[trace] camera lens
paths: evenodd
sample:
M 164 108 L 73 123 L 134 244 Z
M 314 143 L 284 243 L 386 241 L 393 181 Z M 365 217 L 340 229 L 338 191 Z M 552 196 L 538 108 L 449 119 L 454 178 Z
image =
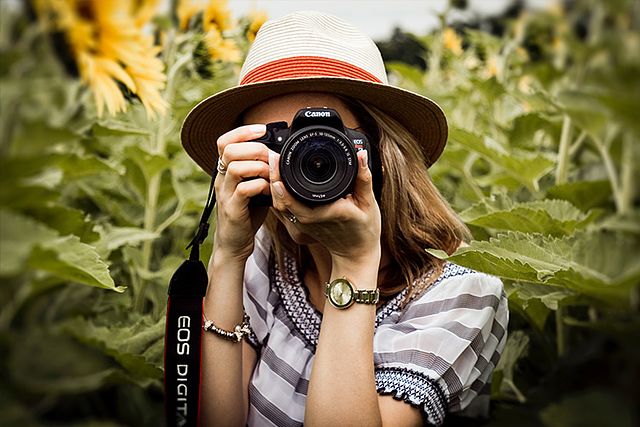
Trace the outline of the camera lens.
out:
M 320 185 L 328 182 L 336 175 L 336 160 L 335 156 L 325 145 L 324 141 L 311 141 L 305 153 L 301 156 L 300 163 L 301 172 L 306 180 L 313 184 Z
M 333 128 L 325 126 L 312 126 L 301 129 L 296 133 L 284 144 L 281 154 L 280 171 L 283 182 L 292 193 L 299 199 L 308 203 L 328 203 L 344 196 L 351 191 L 357 172 L 356 154 L 352 143 L 340 132 Z

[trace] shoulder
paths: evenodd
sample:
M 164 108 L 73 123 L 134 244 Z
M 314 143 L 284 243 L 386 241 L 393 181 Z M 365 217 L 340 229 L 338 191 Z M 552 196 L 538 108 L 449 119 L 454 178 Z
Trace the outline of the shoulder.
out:
M 438 301 L 444 302 L 442 309 L 464 306 L 470 308 L 481 309 L 487 306 L 497 307 L 499 300 L 506 297 L 503 283 L 500 278 L 446 261 L 441 273 L 429 287 L 410 302 L 404 310 L 410 310 L 412 306 Z
M 378 391 L 383 394 L 392 393 L 422 407 L 426 419 L 432 424 L 441 425 L 446 412 L 457 412 L 471 407 L 472 403 L 484 414 L 488 409 L 488 401 L 485 397 L 488 392 L 492 373 L 506 344 L 508 317 L 507 298 L 500 278 L 448 262 L 434 282 L 424 291 L 379 326 L 374 339 L 374 358 Z

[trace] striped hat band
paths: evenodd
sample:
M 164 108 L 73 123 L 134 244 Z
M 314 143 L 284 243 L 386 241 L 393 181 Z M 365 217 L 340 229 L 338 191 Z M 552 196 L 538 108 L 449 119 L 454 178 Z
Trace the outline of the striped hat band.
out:
M 413 135 L 424 153 L 427 164 L 432 164 L 441 154 L 447 139 L 447 126 L 444 114 L 436 103 L 422 95 L 389 85 L 383 59 L 375 43 L 354 26 L 333 15 L 312 11 L 299 11 L 265 22 L 258 32 L 241 69 L 238 85 L 214 94 L 203 100 L 190 111 L 182 125 L 181 138 L 185 150 L 207 173 L 211 173 L 217 161 L 217 138 L 237 126 L 243 111 L 272 97 L 297 92 L 322 92 L 354 98 L 379 109 L 397 121 Z

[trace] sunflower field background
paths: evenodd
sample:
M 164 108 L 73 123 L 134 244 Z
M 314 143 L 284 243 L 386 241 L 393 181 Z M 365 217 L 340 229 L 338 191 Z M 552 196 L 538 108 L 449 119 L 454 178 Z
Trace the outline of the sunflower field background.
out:
M 162 12 L 157 0 L 31 0 L 14 9 L 0 0 L 0 367 L 0 425 L 117 425 L 162 426 L 162 357 L 166 295 L 169 279 L 186 255 L 185 247 L 195 230 L 208 191 L 208 179 L 182 151 L 178 134 L 183 117 L 201 98 L 235 84 L 241 61 L 266 15 L 259 11 L 235 18 L 222 0 L 178 0 Z M 448 18 L 451 11 L 466 8 L 465 1 L 452 1 L 442 16 L 439 30 L 417 36 L 397 30 L 389 40 L 379 41 L 393 83 L 436 99 L 450 120 L 450 140 L 442 159 L 430 170 L 434 181 L 472 230 L 475 239 L 455 254 L 430 253 L 502 277 L 509 297 L 511 317 L 508 344 L 492 380 L 492 417 L 486 426 L 631 426 L 640 424 L 640 213 L 639 206 L 640 118 L 640 5 L 633 0 L 570 1 L 532 12 L 516 1 L 503 16 L 456 22 Z M 207 262 L 212 246 L 208 238 L 201 258 Z

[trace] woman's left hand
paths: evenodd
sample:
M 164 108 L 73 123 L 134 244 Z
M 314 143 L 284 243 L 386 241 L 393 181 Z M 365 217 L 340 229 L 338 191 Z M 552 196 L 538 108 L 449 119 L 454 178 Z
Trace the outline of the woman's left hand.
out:
M 288 192 L 279 175 L 279 155 L 271 151 L 269 156 L 270 182 L 274 208 L 285 222 L 293 215 L 297 218 L 294 224 L 302 232 L 312 237 L 329 251 L 334 263 L 351 263 L 368 262 L 379 263 L 381 250 L 380 244 L 381 230 L 381 214 L 373 192 L 372 175 L 368 167 L 367 152 L 362 150 L 357 153 L 358 161 L 358 172 L 355 185 L 352 193 L 329 204 L 310 207 L 297 200 Z

